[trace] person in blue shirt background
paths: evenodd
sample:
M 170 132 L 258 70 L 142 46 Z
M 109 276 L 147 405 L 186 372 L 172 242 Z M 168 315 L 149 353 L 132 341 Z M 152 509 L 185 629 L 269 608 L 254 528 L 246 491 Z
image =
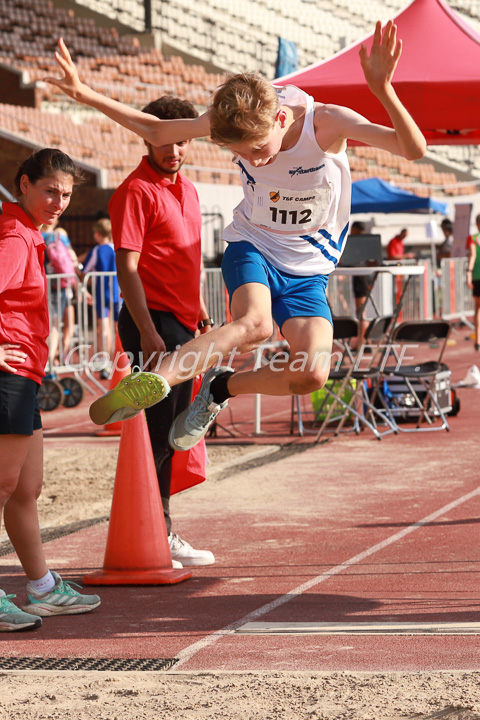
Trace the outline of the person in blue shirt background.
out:
M 98 276 L 95 280 L 95 285 L 92 289 L 92 300 L 95 304 L 97 323 L 97 352 L 105 353 L 110 358 L 114 347 L 114 342 L 116 333 L 119 310 L 119 288 L 116 276 Z M 108 218 L 101 218 L 93 224 L 92 230 L 96 245 L 91 249 L 86 258 L 82 273 L 83 277 L 90 272 L 116 272 L 115 255 L 114 247 L 112 242 L 111 223 Z M 105 379 L 110 376 L 105 366 L 101 372 L 101 377 Z
M 63 228 L 58 227 L 58 218 L 50 225 L 42 225 L 42 236 L 46 244 L 45 263 L 46 274 L 59 273 L 68 273 L 70 278 L 59 282 L 55 279 L 50 282 L 49 305 L 49 311 L 51 323 L 49 342 L 49 354 L 51 366 L 63 365 L 69 350 L 75 327 L 75 305 L 74 301 L 76 285 L 75 276 L 78 266 L 78 259 L 67 233 Z M 66 249 L 60 259 L 51 252 L 58 240 Z M 53 263 L 53 257 L 57 257 L 57 261 Z

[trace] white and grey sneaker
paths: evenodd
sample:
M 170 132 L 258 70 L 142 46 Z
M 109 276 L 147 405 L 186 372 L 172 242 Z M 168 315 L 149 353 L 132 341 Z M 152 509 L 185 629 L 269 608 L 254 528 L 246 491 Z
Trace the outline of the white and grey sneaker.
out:
M 101 603 L 100 597 L 96 595 L 82 595 L 71 586 L 77 583 L 70 583 L 63 581 L 59 574 L 52 570 L 52 574 L 56 584 L 52 590 L 44 593 L 40 593 L 36 592 L 31 583 L 27 583 L 27 603 L 21 607 L 26 612 L 37 616 L 46 617 L 58 615 L 66 615 L 86 613 L 98 607 Z
M 211 368 L 205 375 L 202 381 L 200 389 L 189 408 L 180 413 L 172 424 L 169 434 L 169 444 L 174 450 L 187 451 L 196 445 L 206 434 L 219 412 L 228 405 L 228 399 L 218 405 L 214 400 L 210 390 L 211 383 L 215 378 L 224 373 L 234 373 L 233 369 L 225 366 Z
M 213 564 L 215 560 L 213 553 L 207 550 L 199 550 L 194 548 L 187 542 L 180 538 L 178 534 L 171 534 L 168 537 L 171 554 L 173 563 L 177 562 L 181 562 L 183 566 L 187 567 L 194 566 L 205 566 Z
M 25 612 L 18 607 L 11 601 L 17 596 L 13 595 L 6 595 L 4 591 L 0 589 L 0 632 L 6 632 L 35 629 L 41 626 L 42 622 L 41 618 Z

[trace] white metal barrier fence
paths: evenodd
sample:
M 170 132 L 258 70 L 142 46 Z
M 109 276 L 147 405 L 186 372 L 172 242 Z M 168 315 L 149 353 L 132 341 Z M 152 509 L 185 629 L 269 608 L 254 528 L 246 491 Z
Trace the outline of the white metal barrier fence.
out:
M 474 304 L 472 292 L 467 286 L 466 274 L 468 258 L 464 257 L 457 258 L 443 259 L 440 265 L 440 274 L 438 292 L 438 306 L 441 310 L 441 317 L 445 320 L 460 320 L 469 326 L 473 327 L 472 323 L 467 319 L 473 316 L 474 312 Z
M 39 391 L 39 402 L 41 410 L 52 410 L 62 404 L 72 408 L 81 401 L 85 390 L 94 395 L 104 390 L 97 373 L 110 371 L 115 346 L 116 320 L 119 305 L 115 301 L 114 285 L 116 272 L 87 273 L 82 282 L 76 275 L 62 274 L 47 274 L 47 292 L 50 322 L 49 347 L 49 357 L 46 370 L 46 377 Z

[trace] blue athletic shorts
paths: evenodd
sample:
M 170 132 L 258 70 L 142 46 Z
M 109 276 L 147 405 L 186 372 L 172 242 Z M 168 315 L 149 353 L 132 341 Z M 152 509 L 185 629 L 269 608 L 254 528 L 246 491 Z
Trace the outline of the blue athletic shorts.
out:
M 328 275 L 318 275 L 305 277 L 289 274 L 276 269 L 252 244 L 246 241 L 228 243 L 222 262 L 222 272 L 230 299 L 237 288 L 247 283 L 256 282 L 267 286 L 270 290 L 272 301 L 272 316 L 280 329 L 286 320 L 293 317 L 323 317 L 333 324 L 331 312 L 326 296 L 326 291 L 328 280 Z
M 0 371 L 0 435 L 14 434 L 19 435 L 32 435 L 34 431 L 42 428 L 41 417 L 37 397 L 39 385 L 33 380 L 16 374 Z

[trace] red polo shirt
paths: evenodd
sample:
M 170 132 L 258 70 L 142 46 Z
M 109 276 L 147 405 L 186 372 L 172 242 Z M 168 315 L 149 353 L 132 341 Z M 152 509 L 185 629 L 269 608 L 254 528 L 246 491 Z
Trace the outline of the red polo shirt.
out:
M 9 343 L 18 344 L 27 357 L 24 363 L 8 363 L 19 369 L 17 374 L 31 379 L 41 385 L 48 357 L 47 339 L 49 334 L 49 327 L 46 278 L 44 268 L 44 255 L 45 245 L 42 236 L 26 213 L 19 205 L 3 202 L 3 213 L 0 217 L 0 344 Z
M 202 218 L 196 189 L 190 181 L 178 173 L 175 184 L 158 174 L 149 163 L 148 158 L 144 156 L 139 166 L 129 175 L 112 196 L 109 207 L 115 249 L 123 248 L 141 253 L 138 268 L 149 308 L 173 313 L 182 325 L 196 331 L 200 310 L 200 279 Z
M 405 251 L 404 246 L 403 240 L 399 236 L 395 236 L 389 243 L 387 249 L 387 256 L 389 260 L 398 259 L 399 256 L 403 256 Z

